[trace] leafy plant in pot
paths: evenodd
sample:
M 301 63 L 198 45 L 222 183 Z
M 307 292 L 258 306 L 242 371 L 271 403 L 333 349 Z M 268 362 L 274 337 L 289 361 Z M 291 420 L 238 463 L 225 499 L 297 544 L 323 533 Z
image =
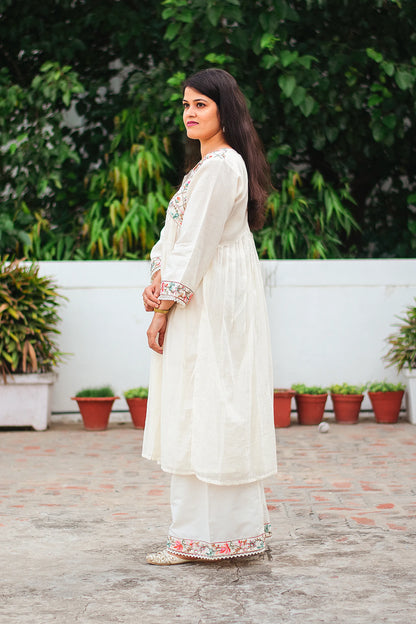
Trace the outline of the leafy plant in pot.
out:
M 330 387 L 331 397 L 334 409 L 335 418 L 336 422 L 347 424 L 355 424 L 358 422 L 361 405 L 364 397 L 365 386 L 355 386 L 345 383 L 338 385 L 333 385 Z
M 295 399 L 297 407 L 298 419 L 299 423 L 305 425 L 318 425 L 322 420 L 328 395 L 327 389 L 319 386 L 307 386 L 303 384 L 294 384 L 292 387 L 295 392 Z
M 401 322 L 395 325 L 399 329 L 387 338 L 390 348 L 384 359 L 388 361 L 390 365 L 395 366 L 398 372 L 403 372 L 407 379 L 407 398 L 408 416 L 411 423 L 416 424 L 416 305 L 411 305 L 406 310 L 406 314 L 402 317 L 398 317 Z
M 134 426 L 137 428 L 143 429 L 145 425 L 146 413 L 147 409 L 148 389 L 147 387 L 136 387 L 128 390 L 124 392 L 124 396 L 128 405 Z
M 376 421 L 377 423 L 390 424 L 397 423 L 405 388 L 402 383 L 395 384 L 384 381 L 382 382 L 373 382 L 368 385 L 368 393 L 373 409 Z
M 83 421 L 85 429 L 89 431 L 101 431 L 107 429 L 111 411 L 114 401 L 119 398 L 110 386 L 106 386 L 95 388 L 89 388 L 79 391 L 75 396 L 70 399 L 77 401 Z
M 295 395 L 295 391 L 292 389 L 275 388 L 274 391 L 274 426 L 277 428 L 289 427 L 291 423 L 291 407 L 292 399 Z
M 34 263 L 27 264 L 20 260 L 9 262 L 7 258 L 2 258 L 0 264 L 0 426 L 31 426 L 37 430 L 45 430 L 48 425 L 51 409 L 52 386 L 56 378 L 54 369 L 66 356 L 60 351 L 55 339 L 59 333 L 58 326 L 60 319 L 58 309 L 64 297 L 58 293 L 52 278 L 39 275 L 39 266 Z

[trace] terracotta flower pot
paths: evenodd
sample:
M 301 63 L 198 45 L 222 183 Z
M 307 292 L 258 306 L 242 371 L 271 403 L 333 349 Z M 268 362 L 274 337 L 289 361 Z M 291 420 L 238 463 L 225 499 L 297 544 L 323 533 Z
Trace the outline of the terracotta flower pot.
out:
M 328 394 L 295 394 L 295 399 L 297 407 L 298 419 L 300 425 L 318 425 L 322 420 L 324 413 L 325 406 Z
M 72 397 L 72 399 L 77 401 L 84 424 L 84 428 L 89 431 L 101 431 L 107 428 L 112 407 L 115 400 L 120 397 Z
M 288 427 L 291 423 L 291 405 L 292 399 L 295 395 L 295 391 L 288 389 L 276 389 L 274 392 L 274 426 L 277 428 Z
M 370 398 L 374 413 L 376 422 L 385 424 L 388 423 L 397 423 L 404 393 L 403 389 L 399 391 L 385 392 L 368 392 L 369 398 Z
M 336 422 L 347 424 L 355 424 L 358 422 L 360 410 L 364 395 L 362 394 L 341 394 L 331 393 L 331 396 L 333 404 L 335 417 Z
M 136 428 L 144 429 L 146 417 L 147 405 L 147 398 L 125 398 L 128 405 L 134 426 Z

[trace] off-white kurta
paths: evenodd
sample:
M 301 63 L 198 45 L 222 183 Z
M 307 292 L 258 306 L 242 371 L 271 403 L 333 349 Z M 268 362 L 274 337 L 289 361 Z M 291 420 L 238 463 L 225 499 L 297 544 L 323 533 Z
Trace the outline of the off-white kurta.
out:
M 186 175 L 180 188 L 170 202 L 160 240 L 151 252 L 152 274 L 160 268 L 162 280 L 160 299 L 176 300 L 177 304 L 169 314 L 163 355 L 152 353 L 148 408 L 143 445 L 143 456 L 158 461 L 164 471 L 177 475 L 193 475 L 205 482 L 220 485 L 236 485 L 259 480 L 276 473 L 275 434 L 273 420 L 273 383 L 269 327 L 263 285 L 258 257 L 247 219 L 247 174 L 243 158 L 232 149 L 222 149 L 208 154 Z

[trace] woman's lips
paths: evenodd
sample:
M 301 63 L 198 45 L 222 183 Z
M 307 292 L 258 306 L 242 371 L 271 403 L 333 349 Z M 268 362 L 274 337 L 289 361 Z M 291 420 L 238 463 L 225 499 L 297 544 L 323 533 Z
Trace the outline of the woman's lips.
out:
M 198 125 L 198 123 L 193 121 L 187 122 L 187 127 L 189 127 L 193 126 Z

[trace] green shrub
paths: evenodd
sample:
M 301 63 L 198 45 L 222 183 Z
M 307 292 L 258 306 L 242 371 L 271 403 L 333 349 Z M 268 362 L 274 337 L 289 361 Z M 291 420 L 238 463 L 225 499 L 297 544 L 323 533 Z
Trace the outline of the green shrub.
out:
M 366 385 L 359 386 L 349 385 L 344 383 L 340 385 L 333 385 L 329 388 L 332 394 L 338 394 L 347 395 L 362 394 L 366 389 Z
M 92 174 L 89 186 L 89 201 L 84 217 L 83 236 L 88 258 L 107 259 L 127 258 L 134 259 L 147 257 L 158 238 L 160 230 L 163 225 L 165 212 L 174 189 L 166 179 L 167 170 L 172 167 L 169 157 L 170 145 L 166 137 L 148 135 L 139 129 L 143 122 L 129 110 L 124 110 L 116 124 L 117 133 L 113 142 L 113 148 L 109 155 L 109 163 Z M 125 149 L 121 143 L 123 136 L 123 127 L 132 127 L 135 142 Z
M 380 382 L 372 382 L 368 384 L 368 392 L 389 392 L 405 390 L 405 385 L 401 383 L 394 384 L 386 381 Z
M 123 393 L 125 398 L 127 399 L 136 398 L 143 398 L 143 399 L 148 397 L 148 388 L 146 387 L 136 387 L 138 388 L 133 388 L 128 390 Z
M 55 285 L 50 278 L 39 276 L 39 267 L 35 264 L 25 265 L 19 260 L 9 263 L 7 257 L 0 260 L 0 372 L 4 378 L 5 374 L 40 373 L 51 372 L 58 363 L 63 360 L 64 354 L 60 352 L 53 336 L 60 333 L 57 328 L 60 318 L 57 311 L 60 304 L 59 299 L 65 299 L 55 290 Z
M 405 367 L 411 369 L 416 367 L 416 305 L 412 305 L 407 308 L 406 315 L 398 319 L 403 323 L 395 325 L 399 328 L 397 332 L 389 336 L 387 340 L 391 346 L 389 351 L 384 358 L 386 360 L 390 362 L 390 365 L 395 365 L 399 373 Z
M 316 386 L 307 386 L 303 384 L 295 384 L 291 386 L 293 387 L 292 388 L 296 393 L 301 394 L 312 394 L 316 395 L 323 394 L 327 394 L 327 388 Z
M 103 386 L 105 387 L 87 388 L 82 390 L 78 392 L 75 396 L 81 398 L 89 397 L 94 398 L 100 398 L 115 397 L 116 395 L 112 387 L 110 386 Z
M 260 257 L 265 257 L 270 259 L 305 258 L 309 259 L 342 257 L 343 250 L 341 239 L 349 236 L 352 231 L 360 229 L 352 216 L 351 207 L 354 203 L 347 184 L 338 189 L 333 188 L 318 171 L 314 172 L 309 181 L 305 175 L 302 179 L 298 172 L 290 171 L 280 184 L 280 190 L 275 190 L 269 195 L 266 206 L 267 217 L 265 227 L 255 235 Z

